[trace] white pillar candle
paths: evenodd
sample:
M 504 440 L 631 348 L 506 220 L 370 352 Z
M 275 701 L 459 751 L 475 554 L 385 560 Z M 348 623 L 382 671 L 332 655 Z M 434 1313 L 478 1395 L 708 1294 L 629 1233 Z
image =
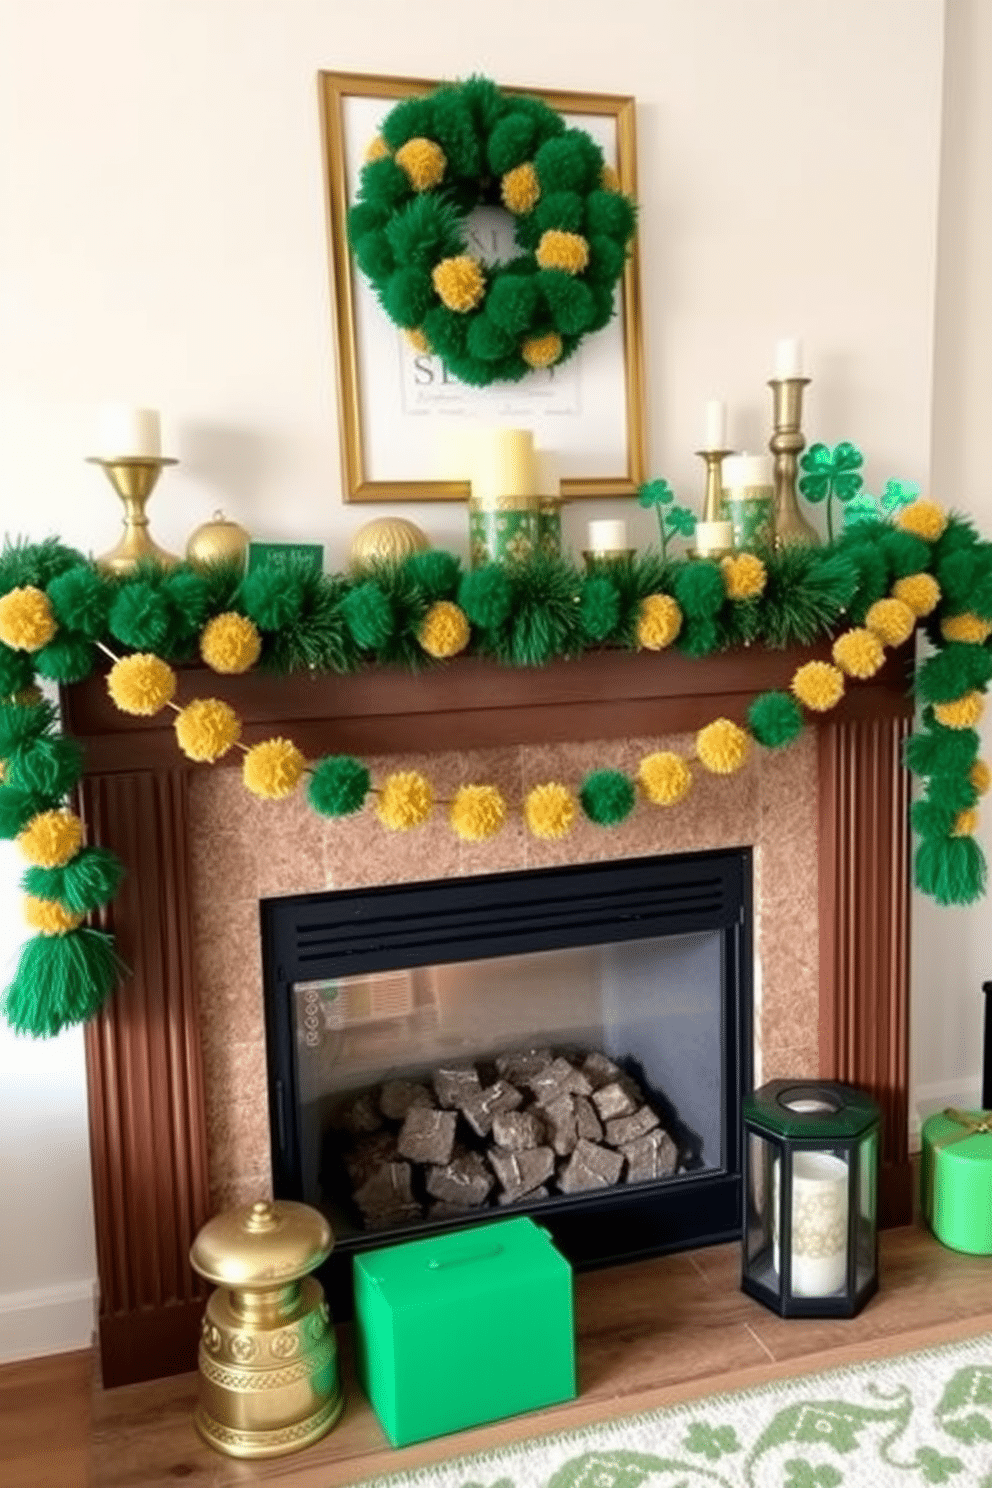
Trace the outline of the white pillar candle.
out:
M 560 494 L 560 480 L 558 456 L 557 451 L 534 450 L 535 494 L 545 500 L 558 498 Z
M 726 449 L 726 408 L 723 401 L 714 399 L 707 402 L 705 410 L 705 436 L 703 448 L 707 451 Z
M 719 520 L 715 521 L 697 521 L 695 528 L 695 541 L 697 554 L 702 557 L 731 551 L 733 544 L 733 527 L 730 521 Z
M 622 518 L 590 521 L 587 528 L 588 551 L 597 554 L 624 552 L 628 547 L 626 522 Z
M 848 1222 L 848 1166 L 844 1160 L 830 1153 L 798 1151 L 792 1154 L 791 1287 L 794 1295 L 818 1297 L 831 1295 L 845 1286 L 847 1274 Z
M 803 377 L 802 341 L 798 338 L 788 337 L 777 340 L 775 350 L 775 378 L 779 380 L 799 378 Z
M 156 459 L 161 456 L 160 418 L 157 410 L 118 404 L 106 404 L 99 409 L 97 425 L 97 456 L 108 461 L 117 458 Z
M 774 464 L 771 455 L 754 455 L 744 453 L 728 455 L 722 462 L 721 471 L 722 490 L 727 491 L 774 487 Z
M 505 497 L 531 497 L 535 495 L 535 474 L 533 436 L 531 430 L 498 427 L 481 430 L 477 444 L 472 481 L 472 497 L 484 505 Z

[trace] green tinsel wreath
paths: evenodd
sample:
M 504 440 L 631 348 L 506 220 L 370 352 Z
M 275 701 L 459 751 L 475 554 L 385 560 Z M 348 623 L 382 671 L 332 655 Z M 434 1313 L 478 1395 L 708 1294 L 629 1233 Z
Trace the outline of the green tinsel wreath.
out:
M 404 99 L 386 117 L 361 170 L 358 199 L 348 213 L 348 234 L 357 262 L 392 321 L 407 332 L 416 349 L 433 353 L 460 382 L 480 386 L 520 379 L 533 369 L 560 364 L 574 352 L 584 337 L 608 324 L 635 228 L 636 204 L 623 194 L 597 143 L 536 97 L 504 95 L 486 78 L 474 77 L 462 84 L 444 85 L 428 96 Z M 469 251 L 466 219 L 473 208 L 484 205 L 503 206 L 514 218 L 514 240 L 521 252 L 506 262 L 486 263 Z

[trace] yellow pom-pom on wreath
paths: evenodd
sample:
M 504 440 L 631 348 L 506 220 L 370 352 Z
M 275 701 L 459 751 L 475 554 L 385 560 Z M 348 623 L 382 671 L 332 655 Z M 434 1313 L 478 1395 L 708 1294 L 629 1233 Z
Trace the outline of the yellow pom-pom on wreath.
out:
M 604 163 L 601 172 L 600 185 L 603 190 L 609 192 L 619 192 L 621 188 L 620 178 L 615 168 L 608 164 Z
M 728 719 L 719 718 L 698 732 L 696 738 L 696 752 L 701 765 L 714 774 L 731 774 L 740 769 L 747 760 L 750 748 L 750 739 L 746 731 Z
M 763 592 L 767 582 L 767 570 L 761 559 L 755 554 L 743 553 L 736 556 L 729 556 L 723 559 L 720 565 L 727 597 L 732 600 L 747 600 L 758 596 Z
M 896 525 L 902 529 L 932 543 L 941 537 L 947 526 L 948 518 L 942 507 L 930 500 L 920 499 L 901 509 L 896 519 Z
M 540 198 L 541 192 L 538 176 L 532 163 L 526 162 L 505 173 L 501 180 L 501 198 L 505 207 L 514 215 L 522 215 L 531 211 Z
M 507 807 L 502 795 L 495 787 L 487 785 L 467 785 L 458 789 L 451 803 L 449 814 L 450 824 L 458 836 L 467 841 L 481 841 L 492 837 L 503 828 L 507 815 Z
M 429 608 L 417 633 L 418 642 L 427 653 L 436 659 L 445 659 L 458 654 L 468 645 L 471 633 L 469 623 L 463 610 L 451 601 L 437 601 Z
M 47 595 L 35 586 L 24 586 L 10 591 L 0 599 L 0 641 L 12 649 L 34 652 L 46 645 L 54 636 L 58 628 Z
M 378 794 L 375 809 L 380 821 L 389 829 L 399 831 L 409 830 L 425 822 L 430 816 L 434 807 L 434 793 L 429 781 L 420 772 L 410 771 L 394 772 L 386 778 Z
M 587 266 L 589 261 L 589 247 L 585 238 L 578 234 L 549 228 L 542 235 L 535 253 L 536 260 L 542 268 L 560 270 L 573 275 L 581 273 Z
M 972 613 L 969 612 L 943 618 L 940 627 L 943 637 L 948 641 L 981 644 L 992 634 L 992 623 Z
M 834 707 L 842 698 L 845 688 L 844 674 L 836 667 L 822 661 L 812 661 L 798 668 L 792 679 L 791 690 L 800 702 L 812 711 L 824 712 Z
M 117 660 L 107 675 L 106 684 L 113 703 L 123 712 L 138 716 L 154 716 L 173 699 L 176 688 L 176 675 L 168 664 L 153 654 L 139 653 Z
M 257 628 L 250 619 L 235 612 L 226 612 L 211 619 L 202 631 L 200 639 L 200 653 L 204 663 L 217 673 L 234 675 L 246 672 L 258 661 L 262 646 L 261 637 Z
M 661 650 L 672 644 L 681 630 L 683 617 L 681 609 L 676 600 L 667 594 L 651 594 L 642 599 L 639 607 L 636 633 L 638 644 L 642 649 Z
M 971 835 L 977 830 L 979 815 L 977 809 L 971 808 L 958 813 L 952 826 L 950 835 L 956 837 Z
M 958 729 L 972 728 L 979 722 L 984 713 L 985 699 L 981 692 L 974 690 L 951 702 L 933 704 L 934 715 L 939 722 L 949 728 Z
M 21 852 L 31 863 L 44 868 L 63 867 L 77 855 L 83 843 L 83 823 L 75 813 L 63 810 L 50 810 L 38 814 L 31 819 L 16 839 Z
M 367 146 L 364 153 L 364 159 L 367 164 L 388 157 L 391 153 L 388 145 L 381 135 L 376 135 Z
M 251 747 L 245 757 L 243 765 L 243 782 L 247 789 L 260 798 L 275 800 L 286 798 L 296 790 L 306 769 L 306 759 L 292 741 L 281 738 L 275 738 Z
M 837 638 L 832 648 L 833 660 L 848 676 L 864 680 L 874 675 L 884 663 L 885 657 L 883 645 L 875 633 L 865 628 L 854 628 Z
M 421 328 L 407 328 L 404 332 L 405 338 L 414 351 L 422 355 L 430 354 L 430 346 L 427 337 Z
M 969 781 L 980 796 L 986 794 L 992 784 L 992 771 L 986 761 L 979 759 L 974 762 L 969 773 Z
M 907 641 L 914 632 L 917 618 L 913 610 L 900 599 L 890 597 L 879 600 L 870 607 L 865 618 L 865 627 L 875 634 L 884 645 L 896 647 Z
M 185 706 L 175 719 L 175 730 L 179 747 L 186 756 L 194 761 L 212 763 L 222 757 L 240 739 L 241 723 L 233 709 L 223 701 L 212 699 L 198 699 Z
M 481 265 L 475 260 L 465 254 L 444 259 L 432 271 L 432 280 L 435 289 L 443 303 L 449 309 L 458 313 L 467 313 L 481 301 L 485 292 L 485 278 Z
M 892 587 L 891 596 L 906 604 L 918 618 L 922 618 L 930 614 L 935 609 L 941 598 L 941 590 L 937 581 L 930 573 L 921 572 L 900 578 Z
M 28 925 L 34 930 L 48 936 L 63 935 L 78 928 L 85 919 L 85 914 L 70 911 L 57 901 L 26 895 L 24 901 L 24 917 Z
M 521 348 L 521 356 L 529 366 L 536 369 L 551 366 L 559 360 L 564 348 L 562 340 L 558 333 L 552 331 L 541 336 L 531 337 L 525 340 Z
M 641 759 L 638 771 L 638 781 L 645 796 L 653 805 L 666 806 L 677 804 L 686 796 L 691 787 L 692 777 L 688 764 L 680 755 L 668 751 L 658 751 Z
M 525 798 L 524 814 L 527 827 L 534 836 L 545 839 L 558 839 L 566 835 L 574 824 L 578 811 L 575 798 L 565 785 L 553 782 L 534 787 Z
M 394 159 L 406 175 L 415 191 L 420 192 L 433 190 L 443 180 L 447 164 L 444 152 L 436 142 L 425 138 L 418 137 L 407 140 L 395 153 Z

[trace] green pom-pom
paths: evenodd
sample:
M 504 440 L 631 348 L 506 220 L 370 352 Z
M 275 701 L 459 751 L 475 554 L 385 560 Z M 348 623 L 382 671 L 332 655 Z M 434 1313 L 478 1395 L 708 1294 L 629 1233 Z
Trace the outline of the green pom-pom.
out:
M 591 193 L 586 202 L 586 231 L 592 236 L 604 236 L 624 245 L 633 235 L 636 222 L 636 210 L 633 202 L 621 193 L 598 190 Z
M 315 766 L 307 787 L 307 794 L 311 807 L 321 815 L 335 817 L 351 814 L 361 809 L 371 788 L 371 779 L 368 769 L 352 756 L 331 756 L 323 759 Z
M 364 273 L 377 284 L 385 281 L 397 269 L 396 257 L 385 231 L 369 231 L 356 241 L 355 248 L 355 255 L 359 266 Z
M 430 194 L 421 194 L 416 197 L 389 222 L 385 235 L 394 256 L 396 266 L 412 265 L 429 270 L 443 258 L 457 254 L 464 250 L 464 235 L 459 215 L 447 200 Z M 361 263 L 361 244 L 355 246 Z
M 169 636 L 170 616 L 168 603 L 158 587 L 148 580 L 139 579 L 123 587 L 113 599 L 109 617 L 109 627 L 113 636 L 136 651 L 157 653 Z
M 793 741 L 803 731 L 804 723 L 802 709 L 797 701 L 791 694 L 780 691 L 764 693 L 755 699 L 748 710 L 747 718 L 750 730 L 757 742 L 767 748 L 779 748 Z
M 69 684 L 84 680 L 93 671 L 96 661 L 96 649 L 92 641 L 81 635 L 60 631 L 53 640 L 33 655 L 37 674 L 49 680 Z
M 17 587 L 35 587 L 46 591 L 52 580 L 76 565 L 85 563 L 86 559 L 81 552 L 64 546 L 55 538 L 50 538 L 34 545 L 20 540 L 6 543 L 0 557 L 0 597 Z
M 347 216 L 347 233 L 349 241 L 356 245 L 365 234 L 384 228 L 391 216 L 388 208 L 379 203 L 361 201 L 354 204 L 349 210 Z
M 442 550 L 433 549 L 425 552 L 416 553 L 403 560 L 401 567 L 410 580 L 420 589 L 427 600 L 432 601 L 449 597 L 455 594 L 462 575 L 461 563 L 456 555 Z
M 720 568 L 711 562 L 686 563 L 677 574 L 674 583 L 675 596 L 687 619 L 712 619 L 722 607 L 726 597 L 723 577 Z
M 615 585 L 607 576 L 593 575 L 583 581 L 579 609 L 579 619 L 583 634 L 592 642 L 601 643 L 617 628 L 620 617 L 620 597 Z
M 445 155 L 450 173 L 455 176 L 477 178 L 485 173 L 485 161 L 482 144 L 477 133 L 471 110 L 457 87 L 441 87 L 433 96 L 433 138 L 440 144 Z
M 57 709 L 49 702 L 45 700 L 25 707 L 14 703 L 0 704 L 0 759 L 5 759 L 13 752 L 29 744 L 54 728 L 58 719 Z
M 246 615 L 264 631 L 277 631 L 296 622 L 302 611 L 304 599 L 303 575 L 295 570 L 291 564 L 273 563 L 264 565 L 246 576 L 241 587 L 240 598 Z
M 18 836 L 31 819 L 40 812 L 52 808 L 57 802 L 33 792 L 29 792 L 6 785 L 0 785 L 0 840 L 11 840 Z
M 887 557 L 892 576 L 897 579 L 922 572 L 928 571 L 931 561 L 930 545 L 915 535 L 893 527 L 885 533 L 880 542 Z
M 390 211 L 412 195 L 410 183 L 402 168 L 391 158 L 383 158 L 364 164 L 360 176 L 360 188 L 361 198 L 365 202 Z
M 207 620 L 210 591 L 206 580 L 202 574 L 184 565 L 174 569 L 167 574 L 162 585 L 163 593 L 174 608 L 173 628 L 180 636 L 197 636 Z
M 494 174 L 501 176 L 530 160 L 537 132 L 537 120 L 526 112 L 515 109 L 504 117 L 495 127 L 489 137 L 487 148 L 488 163 Z
M 499 362 L 508 357 L 514 348 L 514 338 L 491 319 L 487 312 L 473 318 L 469 326 L 466 345 L 469 354 L 486 362 Z
M 538 298 L 537 276 L 503 275 L 497 278 L 493 284 L 488 297 L 486 308 L 487 315 L 508 334 L 515 336 L 530 328 Z
M 11 697 L 29 687 L 32 683 L 34 674 L 32 658 L 30 654 L 20 651 L 16 651 L 0 642 L 0 699 Z
M 357 645 L 364 650 L 376 650 L 386 645 L 394 631 L 395 619 L 388 597 L 376 582 L 369 580 L 357 586 L 343 600 L 342 609 L 346 622 Z
M 952 553 L 936 564 L 936 575 L 942 594 L 942 607 L 954 611 L 969 610 L 972 592 L 980 578 L 984 577 L 976 547 L 969 547 Z
M 604 162 L 602 151 L 585 131 L 567 128 L 563 133 L 541 145 L 534 157 L 535 168 L 543 191 L 569 190 L 584 193 L 597 184 L 601 176 Z
M 949 837 L 958 812 L 941 801 L 922 799 L 913 802 L 910 811 L 910 817 L 914 829 L 923 838 Z
M 587 329 L 595 316 L 596 306 L 589 288 L 579 280 L 562 270 L 544 270 L 538 276 L 540 290 L 547 305 L 556 329 L 565 334 L 580 335 Z
M 582 785 L 579 794 L 580 803 L 585 814 L 595 824 L 603 826 L 614 826 L 625 820 L 633 810 L 636 798 L 633 785 L 621 772 L 605 769 L 594 772 L 588 776 Z
M 971 594 L 970 608 L 973 613 L 986 620 L 992 620 L 992 575 L 984 575 L 976 584 Z
M 424 316 L 423 331 L 430 347 L 451 364 L 460 358 L 464 357 L 467 332 L 467 324 L 464 316 L 450 310 L 446 306 L 437 305 Z
M 394 152 L 411 139 L 421 137 L 433 137 L 434 131 L 433 98 L 413 97 L 401 101 L 392 108 L 383 121 L 380 130 L 382 137 Z
M 54 615 L 61 627 L 78 632 L 91 641 L 102 639 L 107 630 L 112 594 L 105 580 L 88 563 L 73 567 L 52 581 L 47 591 Z
M 951 812 L 952 821 L 960 813 L 974 806 L 979 797 L 979 792 L 967 774 L 955 775 L 940 773 L 931 776 L 927 783 L 925 800 L 942 811 Z M 918 828 L 922 835 L 934 835 L 921 824 Z
M 532 221 L 536 237 L 548 230 L 556 230 L 579 234 L 583 232 L 584 224 L 584 207 L 583 198 L 575 192 L 563 190 L 550 192 L 541 198 L 533 210 Z
M 677 649 L 689 656 L 701 657 L 710 655 L 721 647 L 721 633 L 717 623 L 712 617 L 692 617 L 686 619 L 675 643 Z
M 981 898 L 985 892 L 986 874 L 985 858 L 979 845 L 970 835 L 958 837 L 925 838 L 918 845 L 914 860 L 914 876 L 917 887 L 944 906 L 970 904 Z
M 513 599 L 512 585 L 506 573 L 499 565 L 489 564 L 465 575 L 459 588 L 458 603 L 471 623 L 483 630 L 495 630 L 502 626 L 509 617 Z
M 904 758 L 907 768 L 920 775 L 927 776 L 939 773 L 954 775 L 965 775 L 977 759 L 981 740 L 975 729 L 953 729 L 939 723 L 935 718 L 931 708 L 927 707 L 923 713 L 924 728 L 907 739 L 904 748 Z
M 399 269 L 389 277 L 382 289 L 382 298 L 385 309 L 394 322 L 404 328 L 416 328 L 420 326 L 427 312 L 437 302 L 430 273 L 419 266 L 408 266 Z
M 104 847 L 83 847 L 70 862 L 60 867 L 50 868 L 31 866 L 23 874 L 21 885 L 26 893 L 45 899 L 55 900 L 74 913 L 88 913 L 110 902 L 115 896 L 125 873 L 124 866 L 114 853 Z
M 600 233 L 589 238 L 589 261 L 585 276 L 589 283 L 599 286 L 607 286 L 610 291 L 624 270 L 626 259 L 626 252 L 623 246 L 612 238 Z
M 947 644 L 943 651 L 929 659 L 917 670 L 915 684 L 917 693 L 924 702 L 932 704 L 953 701 L 974 689 L 983 690 L 992 676 L 992 653 L 981 646 L 957 642 Z
M 4 995 L 2 1009 L 6 1021 L 15 1032 L 37 1037 L 53 1037 L 67 1027 L 84 1022 L 97 1013 L 125 970 L 117 957 L 111 936 L 84 927 L 61 936 L 36 936 L 23 946 L 14 979 Z
M 46 798 L 61 799 L 78 781 L 82 772 L 82 748 L 73 738 L 45 735 L 25 744 L 6 760 L 5 781 L 14 789 Z

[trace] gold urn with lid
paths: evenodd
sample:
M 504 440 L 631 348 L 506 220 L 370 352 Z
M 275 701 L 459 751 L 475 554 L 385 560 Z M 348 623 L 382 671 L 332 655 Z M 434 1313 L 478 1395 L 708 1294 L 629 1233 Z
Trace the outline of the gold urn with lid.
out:
M 332 1428 L 342 1411 L 343 1399 L 339 1381 L 336 1338 L 321 1284 L 310 1274 L 333 1250 L 333 1232 L 323 1215 L 305 1204 L 282 1200 L 257 1202 L 216 1216 L 201 1229 L 190 1250 L 191 1264 L 198 1273 L 217 1287 L 208 1300 L 199 1343 L 199 1390 L 194 1422 L 202 1437 L 214 1448 L 234 1457 L 259 1458 L 284 1454 L 309 1446 Z

